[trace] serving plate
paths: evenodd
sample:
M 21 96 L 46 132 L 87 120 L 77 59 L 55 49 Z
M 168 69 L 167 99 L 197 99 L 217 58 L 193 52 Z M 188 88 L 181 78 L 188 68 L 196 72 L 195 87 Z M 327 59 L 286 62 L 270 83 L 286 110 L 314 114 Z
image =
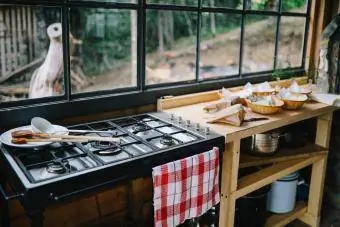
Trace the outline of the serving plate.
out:
M 29 125 L 25 126 L 24 126 L 12 129 L 9 130 L 0 135 L 0 142 L 6 145 L 14 147 L 23 148 L 32 148 L 44 146 L 51 144 L 53 142 L 30 142 L 26 144 L 15 144 L 11 142 L 12 138 L 12 132 L 20 130 L 32 130 L 31 126 Z M 55 131 L 54 135 L 64 135 L 68 134 L 67 130 L 68 129 L 64 127 L 59 125 L 53 125 L 53 127 Z

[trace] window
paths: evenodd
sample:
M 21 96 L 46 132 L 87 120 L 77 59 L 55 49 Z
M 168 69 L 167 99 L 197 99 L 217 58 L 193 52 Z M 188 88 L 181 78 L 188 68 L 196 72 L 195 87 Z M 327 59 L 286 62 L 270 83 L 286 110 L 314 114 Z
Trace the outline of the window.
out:
M 261 78 L 270 79 L 270 74 L 277 70 L 304 72 L 304 67 L 310 3 L 306 0 L 67 0 L 63 1 L 31 0 L 17 0 L 12 4 L 0 4 L 0 110 L 14 109 L 53 104 L 58 108 L 71 107 L 73 115 L 78 111 L 73 103 L 81 103 L 85 105 L 101 100 L 107 100 L 107 104 L 98 105 L 97 111 L 113 108 L 126 107 L 133 104 L 125 99 L 142 104 L 154 103 L 159 95 L 191 92 L 210 89 L 216 89 L 231 83 L 240 83 Z

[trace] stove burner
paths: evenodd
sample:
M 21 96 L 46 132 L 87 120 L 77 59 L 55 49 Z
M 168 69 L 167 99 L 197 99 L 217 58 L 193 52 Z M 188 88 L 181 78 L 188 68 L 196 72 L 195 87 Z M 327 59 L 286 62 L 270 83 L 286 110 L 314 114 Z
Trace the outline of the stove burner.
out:
M 54 162 L 55 163 L 50 163 L 46 166 L 46 170 L 48 173 L 57 174 L 61 174 L 66 172 L 66 168 L 60 163 Z
M 117 147 L 116 149 L 102 150 L 95 151 L 92 153 L 94 153 L 101 156 L 112 156 L 120 154 L 122 151 L 121 149 Z
M 134 133 L 138 132 L 148 130 L 148 126 L 147 126 L 143 124 L 136 124 L 136 125 L 132 127 L 133 132 L 136 132 Z
M 117 143 L 113 142 L 103 141 L 95 141 L 91 143 L 92 147 L 98 149 L 118 149 L 119 145 L 118 147 Z
M 175 145 L 175 143 L 174 139 L 169 136 L 164 136 L 160 139 L 160 143 L 163 145 L 170 146 Z

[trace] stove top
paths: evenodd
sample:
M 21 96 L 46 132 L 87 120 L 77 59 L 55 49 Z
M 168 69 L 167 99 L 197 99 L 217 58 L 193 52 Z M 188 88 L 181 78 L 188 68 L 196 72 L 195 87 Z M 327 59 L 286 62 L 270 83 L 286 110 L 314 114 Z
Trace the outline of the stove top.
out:
M 187 126 L 184 128 L 172 121 L 167 121 L 156 116 L 145 114 L 136 116 L 79 125 L 68 127 L 74 129 L 96 130 L 107 131 L 102 133 L 84 133 L 80 135 L 97 136 L 116 137 L 120 138 L 120 143 L 92 141 L 94 142 L 73 144 L 67 143 L 56 143 L 42 148 L 26 149 L 25 150 L 6 147 L 18 164 L 30 182 L 34 183 L 71 174 L 104 165 L 124 161 L 148 154 L 163 150 L 185 145 L 193 142 L 202 140 L 208 136 L 203 133 Z
M 108 186 L 127 179 L 151 175 L 152 168 L 165 163 L 183 158 L 209 150 L 216 146 L 222 151 L 224 147 L 224 137 L 201 127 L 197 124 L 193 124 L 180 118 L 175 118 L 165 113 L 153 113 L 119 118 L 71 126 L 67 128 L 76 129 L 95 130 L 106 131 L 101 133 L 85 133 L 80 135 L 115 137 L 120 139 L 118 143 L 92 141 L 85 143 L 53 143 L 44 147 L 26 149 L 15 148 L 1 145 L 0 159 L 4 164 L 0 166 L 6 169 L 7 177 L 11 179 L 10 183 L 15 190 L 23 193 L 27 199 L 25 206 L 34 208 L 45 206 L 52 201 L 58 201 L 69 198 L 78 193 L 83 193 Z

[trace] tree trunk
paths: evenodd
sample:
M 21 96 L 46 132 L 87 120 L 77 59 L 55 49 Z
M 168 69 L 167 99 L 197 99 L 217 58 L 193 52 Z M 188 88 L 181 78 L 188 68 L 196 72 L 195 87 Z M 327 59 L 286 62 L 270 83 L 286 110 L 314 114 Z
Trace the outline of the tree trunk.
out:
M 171 11 L 170 10 L 168 15 L 169 29 L 169 34 L 170 44 L 172 48 L 174 44 L 174 21 L 173 12 Z
M 165 16 L 164 20 L 164 28 L 165 32 L 164 35 L 166 40 L 169 44 L 170 48 L 170 50 L 174 43 L 173 29 L 174 25 L 173 18 L 173 12 L 171 11 L 167 11 L 164 16 Z
M 210 13 L 210 19 L 211 31 L 214 37 L 216 34 L 216 26 L 215 19 L 215 15 L 214 13 Z M 214 0 L 210 0 L 210 6 L 213 7 L 214 7 Z
M 158 13 L 157 21 L 158 33 L 158 54 L 159 52 L 160 56 L 162 56 L 164 52 L 164 44 L 163 35 L 164 31 L 163 33 L 162 12 L 160 11 L 156 12 Z
M 137 85 L 137 12 L 136 10 L 132 10 L 131 13 L 131 84 L 133 85 Z

